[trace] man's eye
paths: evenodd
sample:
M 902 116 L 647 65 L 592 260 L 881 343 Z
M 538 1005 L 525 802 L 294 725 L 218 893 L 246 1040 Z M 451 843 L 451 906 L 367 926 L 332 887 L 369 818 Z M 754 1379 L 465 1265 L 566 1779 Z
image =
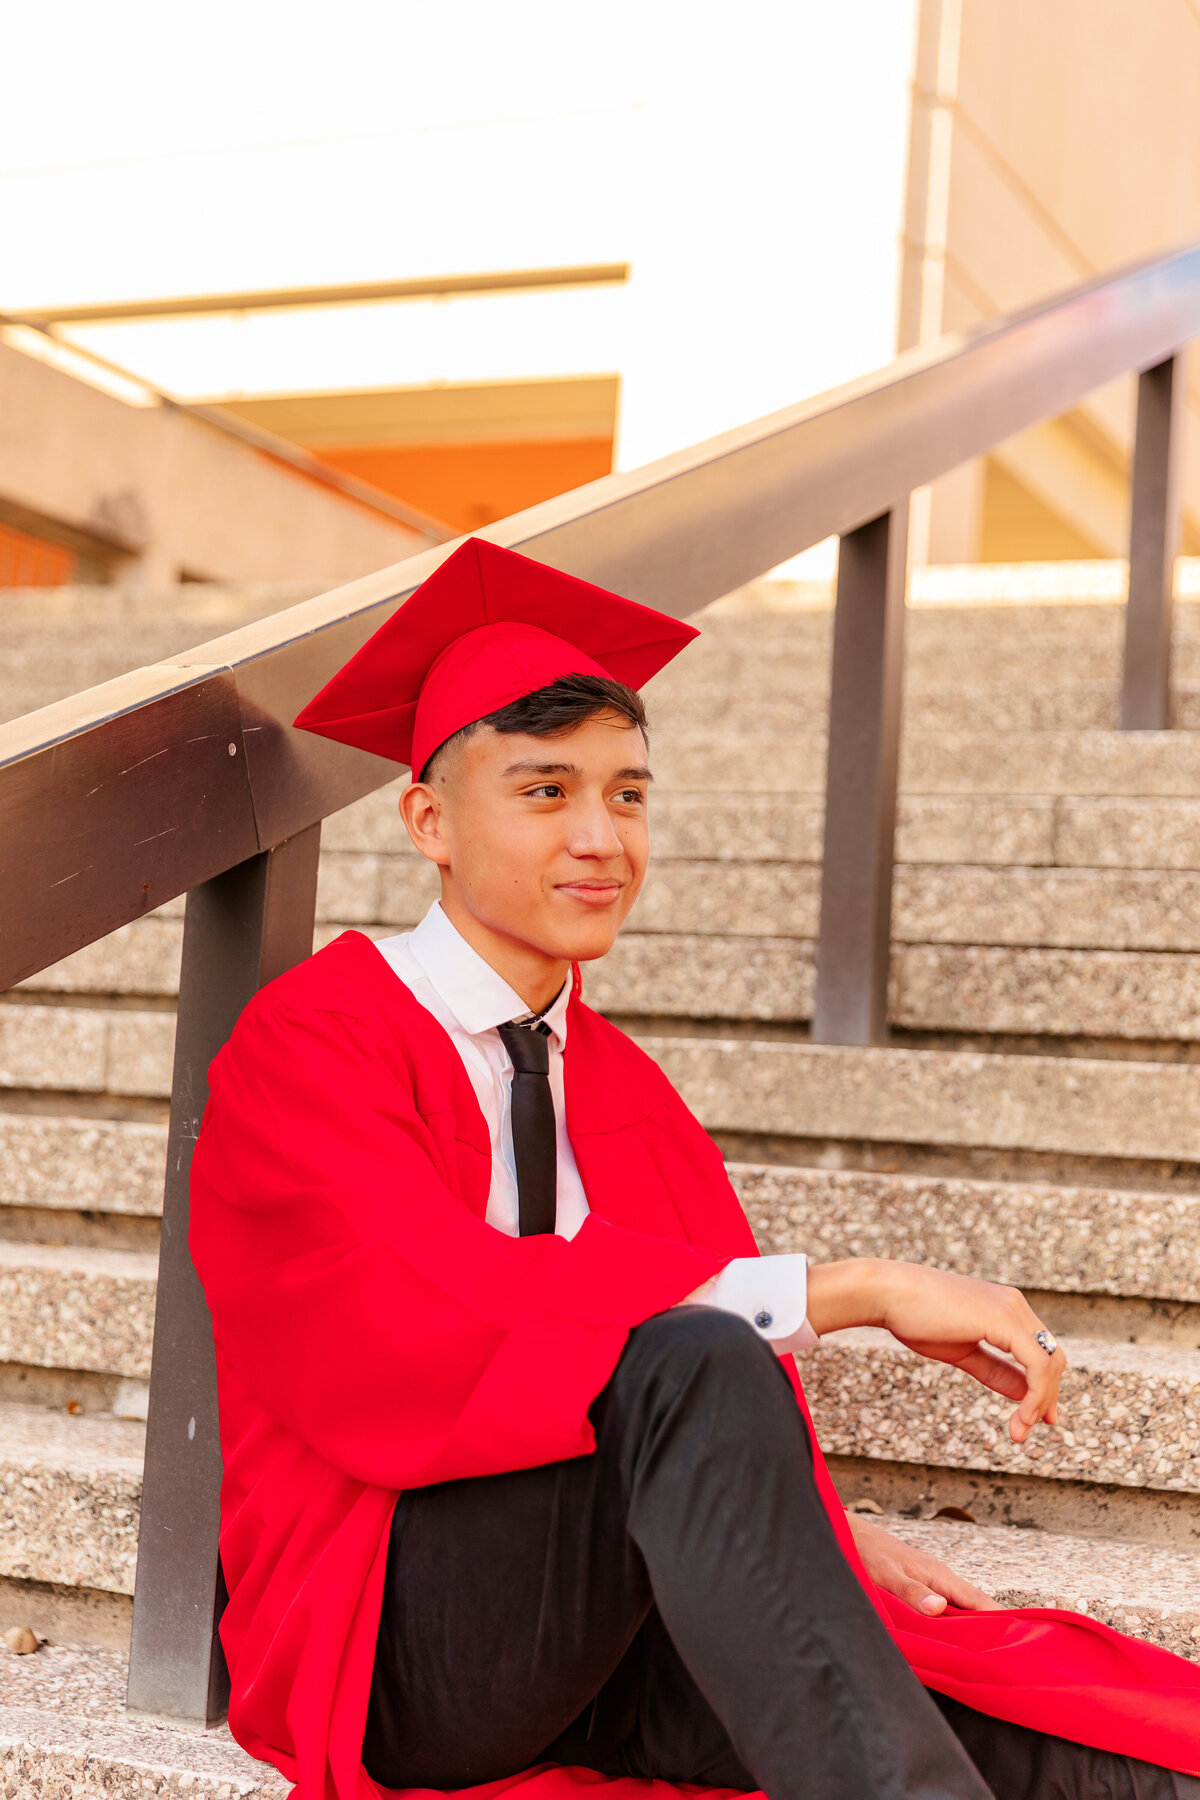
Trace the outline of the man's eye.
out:
M 559 784 L 547 783 L 528 791 L 533 796 L 542 796 L 557 797 L 563 792 Z
M 640 789 L 628 789 L 619 793 L 614 797 L 619 801 L 634 804 L 643 804 L 644 796 Z

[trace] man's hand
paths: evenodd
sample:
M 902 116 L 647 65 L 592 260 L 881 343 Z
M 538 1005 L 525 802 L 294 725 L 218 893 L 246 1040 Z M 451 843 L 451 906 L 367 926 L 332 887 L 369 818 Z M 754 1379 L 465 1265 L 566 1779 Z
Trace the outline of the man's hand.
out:
M 1067 1361 L 1061 1348 L 1049 1354 L 1035 1341 L 1042 1324 L 1018 1289 L 916 1264 L 865 1259 L 815 1267 L 809 1269 L 808 1317 L 818 1334 L 858 1324 L 883 1327 L 918 1354 L 959 1368 L 1004 1397 L 1019 1403 L 1009 1421 L 1010 1437 L 1019 1445 L 1041 1419 L 1056 1425 L 1059 1383 Z
M 936 1616 L 944 1611 L 947 1603 L 969 1610 L 1002 1610 L 993 1599 L 926 1552 L 910 1547 L 881 1528 L 863 1520 L 859 1515 L 848 1513 L 847 1518 L 867 1573 L 877 1586 L 928 1616 Z

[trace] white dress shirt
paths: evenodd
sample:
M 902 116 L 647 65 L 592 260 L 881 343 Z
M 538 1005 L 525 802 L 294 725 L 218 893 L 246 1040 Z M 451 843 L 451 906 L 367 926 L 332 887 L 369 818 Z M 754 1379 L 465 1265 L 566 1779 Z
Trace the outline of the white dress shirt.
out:
M 376 947 L 396 975 L 449 1034 L 471 1082 L 490 1136 L 493 1167 L 485 1220 L 493 1227 L 515 1237 L 519 1230 L 518 1193 L 511 1124 L 512 1064 L 496 1026 L 533 1017 L 521 998 L 462 937 L 436 900 L 415 930 L 376 941 Z M 779 1351 L 800 1349 L 818 1341 L 806 1318 L 807 1258 L 799 1253 L 753 1258 L 734 1258 L 697 1296 L 698 1301 L 743 1315 Z M 569 981 L 541 1016 L 549 1029 L 549 1080 L 556 1122 L 557 1164 L 556 1233 L 570 1239 L 579 1229 L 590 1210 L 566 1127 L 563 1067 L 570 988 Z

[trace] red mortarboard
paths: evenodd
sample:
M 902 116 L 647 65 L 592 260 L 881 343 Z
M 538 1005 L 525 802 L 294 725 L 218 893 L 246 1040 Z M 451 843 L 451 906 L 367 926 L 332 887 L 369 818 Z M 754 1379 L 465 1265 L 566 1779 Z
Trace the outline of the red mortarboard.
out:
M 406 764 L 418 775 L 436 749 L 459 729 L 567 674 L 582 673 L 609 677 L 637 689 L 698 635 L 696 628 L 479 538 L 469 538 L 430 576 L 307 705 L 294 721 L 295 726 Z

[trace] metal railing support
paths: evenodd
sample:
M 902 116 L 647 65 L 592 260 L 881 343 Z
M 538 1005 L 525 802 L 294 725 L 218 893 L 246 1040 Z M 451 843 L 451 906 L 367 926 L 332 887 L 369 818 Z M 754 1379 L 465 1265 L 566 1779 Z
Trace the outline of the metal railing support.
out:
M 822 1044 L 861 1045 L 882 1042 L 886 1032 L 895 818 L 901 707 L 908 501 L 841 538 L 837 580 L 827 759 L 823 866 L 812 1038 Z
M 1180 526 L 1180 475 L 1184 379 L 1181 358 L 1176 354 L 1139 375 L 1131 505 L 1128 588 L 1121 704 L 1122 730 L 1165 730 L 1170 725 L 1170 668 L 1174 569 Z
M 188 895 L 181 971 L 131 1653 L 127 1697 L 128 1709 L 202 1727 L 219 1722 L 227 1709 L 228 1679 L 215 1629 L 223 1599 L 217 1544 L 221 1467 L 214 1350 L 210 1316 L 188 1252 L 189 1180 L 192 1153 L 208 1095 L 208 1067 L 256 990 L 311 953 L 320 837 L 319 824 L 199 885 Z

